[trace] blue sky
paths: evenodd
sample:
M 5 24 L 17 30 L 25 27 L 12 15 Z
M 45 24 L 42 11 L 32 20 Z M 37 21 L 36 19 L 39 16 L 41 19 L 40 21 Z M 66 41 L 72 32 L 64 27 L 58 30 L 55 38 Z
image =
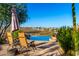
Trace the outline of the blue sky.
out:
M 55 27 L 68 26 L 72 26 L 72 4 L 70 3 L 29 3 L 27 4 L 28 10 L 28 14 L 29 18 L 28 21 L 27 21 L 23 24 L 20 26 L 27 27 Z M 79 14 L 79 4 L 75 4 L 76 11 L 75 9 L 77 18 L 77 23 L 79 23 L 79 19 L 78 21 L 79 17 L 78 18 Z

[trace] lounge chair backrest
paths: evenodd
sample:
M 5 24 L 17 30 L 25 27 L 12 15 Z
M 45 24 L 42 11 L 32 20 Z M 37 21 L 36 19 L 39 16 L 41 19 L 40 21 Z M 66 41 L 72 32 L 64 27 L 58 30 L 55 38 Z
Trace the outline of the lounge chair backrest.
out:
M 18 35 L 19 37 L 20 44 L 23 48 L 24 47 L 28 48 L 28 43 L 25 36 L 24 32 L 17 33 L 20 35 Z
M 10 45 L 14 44 L 13 43 L 13 41 L 12 34 L 9 32 L 7 32 L 7 39 Z

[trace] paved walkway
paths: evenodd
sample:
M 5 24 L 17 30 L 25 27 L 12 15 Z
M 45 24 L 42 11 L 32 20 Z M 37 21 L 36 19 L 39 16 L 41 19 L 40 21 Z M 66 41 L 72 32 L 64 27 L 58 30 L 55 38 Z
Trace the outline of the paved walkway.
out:
M 38 48 L 32 55 L 37 56 L 60 56 L 64 54 L 63 50 L 61 48 L 58 44 L 58 43 L 54 42 L 56 43 L 52 44 L 54 43 L 50 44 L 46 44 L 48 43 L 38 46 L 40 47 L 36 47 L 41 49 L 40 52 Z M 31 54 L 30 53 L 30 55 L 31 55 Z
M 7 51 L 8 45 L 2 45 L 2 50 L 0 52 L 0 56 L 7 56 Z
M 64 52 L 63 51 L 59 45 L 57 44 L 59 43 L 54 42 L 56 43 L 50 43 L 52 44 L 45 43 L 41 44 L 41 43 L 36 46 L 38 48 L 34 51 L 35 50 L 32 50 L 27 53 L 28 52 L 26 52 L 18 55 L 23 56 L 59 56 L 63 55 Z M 7 53 L 7 51 L 8 45 L 4 45 L 2 46 L 3 48 L 0 52 L 0 56 L 9 56 Z

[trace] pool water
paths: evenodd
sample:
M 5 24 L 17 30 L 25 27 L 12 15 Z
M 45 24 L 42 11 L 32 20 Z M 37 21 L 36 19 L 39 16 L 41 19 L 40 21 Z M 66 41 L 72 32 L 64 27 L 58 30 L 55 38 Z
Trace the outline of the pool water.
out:
M 32 36 L 31 35 L 30 40 L 39 41 L 49 41 L 50 37 L 51 36 Z

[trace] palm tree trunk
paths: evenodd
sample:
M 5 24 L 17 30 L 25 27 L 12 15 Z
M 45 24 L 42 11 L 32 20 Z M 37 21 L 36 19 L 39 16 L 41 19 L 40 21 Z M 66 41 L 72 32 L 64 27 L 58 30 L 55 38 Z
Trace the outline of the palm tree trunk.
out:
M 72 3 L 72 10 L 73 22 L 73 30 L 76 31 L 76 19 L 75 8 L 74 3 Z
M 74 49 L 75 55 L 77 55 L 77 51 L 78 47 L 77 40 L 76 35 L 77 37 L 76 30 L 76 17 L 75 10 L 75 6 L 73 2 L 72 4 L 72 11 L 73 23 L 73 37 L 74 45 Z

